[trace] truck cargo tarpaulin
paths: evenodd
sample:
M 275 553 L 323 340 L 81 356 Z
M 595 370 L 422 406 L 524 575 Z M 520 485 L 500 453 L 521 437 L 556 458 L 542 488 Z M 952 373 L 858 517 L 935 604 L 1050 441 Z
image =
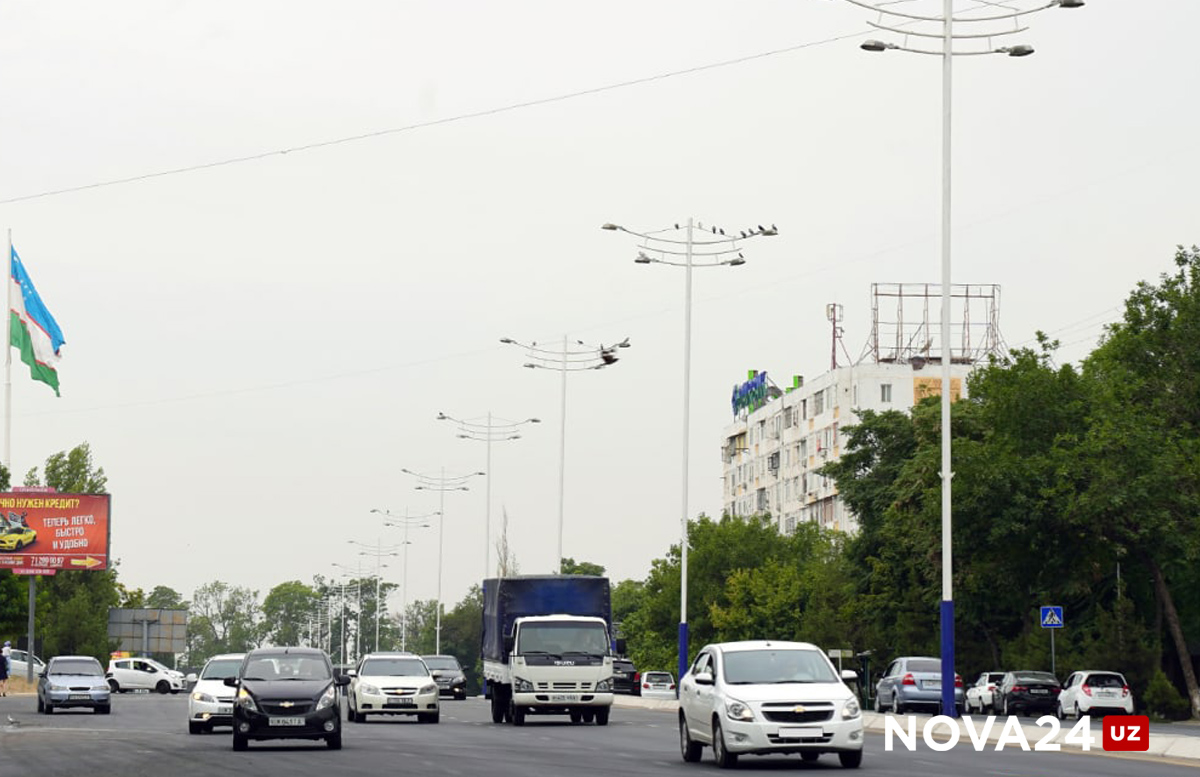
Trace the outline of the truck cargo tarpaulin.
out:
M 582 575 L 531 575 L 505 578 L 492 578 L 484 581 L 484 597 L 482 651 L 484 658 L 505 661 L 504 636 L 511 636 L 515 619 L 523 617 L 558 614 L 600 617 L 611 627 L 611 606 L 609 582 L 607 578 Z
M 110 495 L 5 492 L 0 494 L 0 568 L 27 574 L 53 574 L 60 570 L 106 570 L 109 564 L 110 512 Z

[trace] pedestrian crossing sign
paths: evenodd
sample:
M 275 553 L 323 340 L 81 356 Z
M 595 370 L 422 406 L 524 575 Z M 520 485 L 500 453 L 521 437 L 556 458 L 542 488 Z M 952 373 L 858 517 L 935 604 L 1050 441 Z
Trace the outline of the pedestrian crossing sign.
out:
M 1062 628 L 1064 625 L 1062 606 L 1042 606 L 1040 609 L 1040 624 L 1042 628 Z

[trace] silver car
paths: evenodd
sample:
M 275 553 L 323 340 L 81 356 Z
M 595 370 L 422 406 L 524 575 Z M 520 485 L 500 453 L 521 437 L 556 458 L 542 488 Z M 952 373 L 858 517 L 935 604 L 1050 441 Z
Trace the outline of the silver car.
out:
M 37 711 L 48 715 L 58 708 L 87 707 L 99 714 L 109 714 L 111 710 L 110 691 L 103 668 L 95 658 L 90 656 L 59 656 L 51 658 L 44 672 L 40 674 L 37 687 Z
M 941 658 L 917 656 L 896 658 L 890 665 L 876 687 L 875 712 L 889 710 L 896 714 L 901 714 L 910 709 L 919 706 L 935 711 L 940 710 L 942 703 Z M 961 676 L 956 674 L 954 694 L 956 708 L 961 712 L 963 707 L 964 695 Z

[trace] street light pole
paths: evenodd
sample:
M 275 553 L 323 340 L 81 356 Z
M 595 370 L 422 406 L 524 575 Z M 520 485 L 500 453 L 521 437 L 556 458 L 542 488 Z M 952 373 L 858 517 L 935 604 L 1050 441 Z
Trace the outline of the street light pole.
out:
M 578 339 L 574 348 L 569 343 L 565 334 L 560 352 L 538 346 L 536 342 L 524 343 L 505 337 L 499 342 L 525 348 L 530 361 L 524 364 L 525 368 L 554 370 L 562 372 L 560 414 L 560 437 L 557 549 L 556 574 L 562 573 L 565 488 L 566 397 L 567 372 L 601 369 L 620 361 L 615 349 L 630 347 L 629 338 L 611 346 L 591 346 Z
M 941 16 L 925 16 L 896 10 L 879 1 L 846 0 L 852 4 L 878 12 L 880 21 L 870 23 L 872 27 L 902 36 L 903 44 L 866 40 L 860 47 L 873 53 L 890 49 L 942 56 L 941 316 L 940 325 L 941 353 L 940 442 L 941 446 L 942 580 L 942 600 L 940 605 L 942 713 L 957 717 L 955 651 L 952 546 L 952 469 L 951 398 L 953 352 L 951 345 L 951 225 L 952 179 L 951 156 L 953 57 L 959 55 L 1007 54 L 1012 57 L 1023 57 L 1033 53 L 1033 47 L 1026 45 L 993 47 L 992 38 L 1018 33 L 1027 29 L 1016 23 L 1020 17 L 1055 7 L 1076 8 L 1084 5 L 1083 0 L 1050 0 L 1024 9 L 1011 4 L 990 6 L 986 15 L 955 18 L 953 0 L 943 0 Z M 909 45 L 910 38 L 922 39 L 941 38 L 940 51 Z M 973 27 L 970 33 L 955 34 L 955 21 Z M 983 46 L 975 49 L 954 50 L 955 41 Z M 921 31 L 922 24 L 933 30 L 940 25 L 940 33 Z M 997 27 L 1001 22 L 1013 22 L 1011 27 Z
M 627 233 L 640 238 L 639 252 L 635 262 L 641 264 L 657 263 L 685 267 L 684 312 L 684 327 L 681 482 L 680 619 L 678 630 L 678 677 L 682 678 L 688 666 L 689 642 L 687 605 L 688 557 L 690 430 L 690 389 L 692 322 L 692 276 L 697 245 L 695 238 L 696 224 L 693 217 L 688 217 L 682 243 L 682 263 L 668 257 L 680 256 L 680 241 L 659 236 L 664 232 L 679 231 L 678 223 L 671 229 L 640 233 L 612 223 L 603 224 L 602 229 Z M 724 229 L 710 226 L 713 238 L 702 242 L 701 248 L 705 259 L 701 266 L 739 266 L 746 263 L 737 242 L 758 236 L 772 236 L 778 234 L 774 224 L 769 229 L 761 226 L 739 231 L 740 237 L 727 236 Z
M 385 527 L 400 528 L 404 529 L 404 538 L 401 544 L 402 548 L 402 561 L 404 568 L 402 575 L 401 592 L 402 597 L 401 640 L 401 651 L 407 650 L 407 583 L 408 561 L 408 546 L 412 544 L 409 540 L 409 530 L 413 525 L 417 528 L 429 528 L 429 523 L 419 523 L 440 513 L 434 513 L 418 516 L 411 516 L 407 507 L 404 516 L 394 514 L 388 510 L 372 509 L 371 512 L 384 516 L 387 520 L 382 520 Z

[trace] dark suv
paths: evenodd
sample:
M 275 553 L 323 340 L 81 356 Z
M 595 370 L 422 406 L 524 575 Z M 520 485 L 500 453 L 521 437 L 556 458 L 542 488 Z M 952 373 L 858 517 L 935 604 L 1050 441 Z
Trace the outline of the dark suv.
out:
M 249 740 L 296 738 L 301 739 L 324 739 L 331 750 L 342 748 L 341 709 L 338 688 L 349 684 L 349 677 L 342 674 L 335 675 L 330 660 L 324 652 L 316 648 L 261 648 L 248 652 L 237 675 L 224 681 L 227 686 L 237 689 L 233 706 L 233 750 L 247 750 Z
M 640 695 L 640 674 L 636 670 L 633 662 L 625 658 L 613 658 L 613 692 Z
M 466 679 L 465 674 L 457 658 L 452 655 L 427 655 L 422 657 L 439 688 L 439 695 L 452 695 L 455 700 L 466 700 Z

